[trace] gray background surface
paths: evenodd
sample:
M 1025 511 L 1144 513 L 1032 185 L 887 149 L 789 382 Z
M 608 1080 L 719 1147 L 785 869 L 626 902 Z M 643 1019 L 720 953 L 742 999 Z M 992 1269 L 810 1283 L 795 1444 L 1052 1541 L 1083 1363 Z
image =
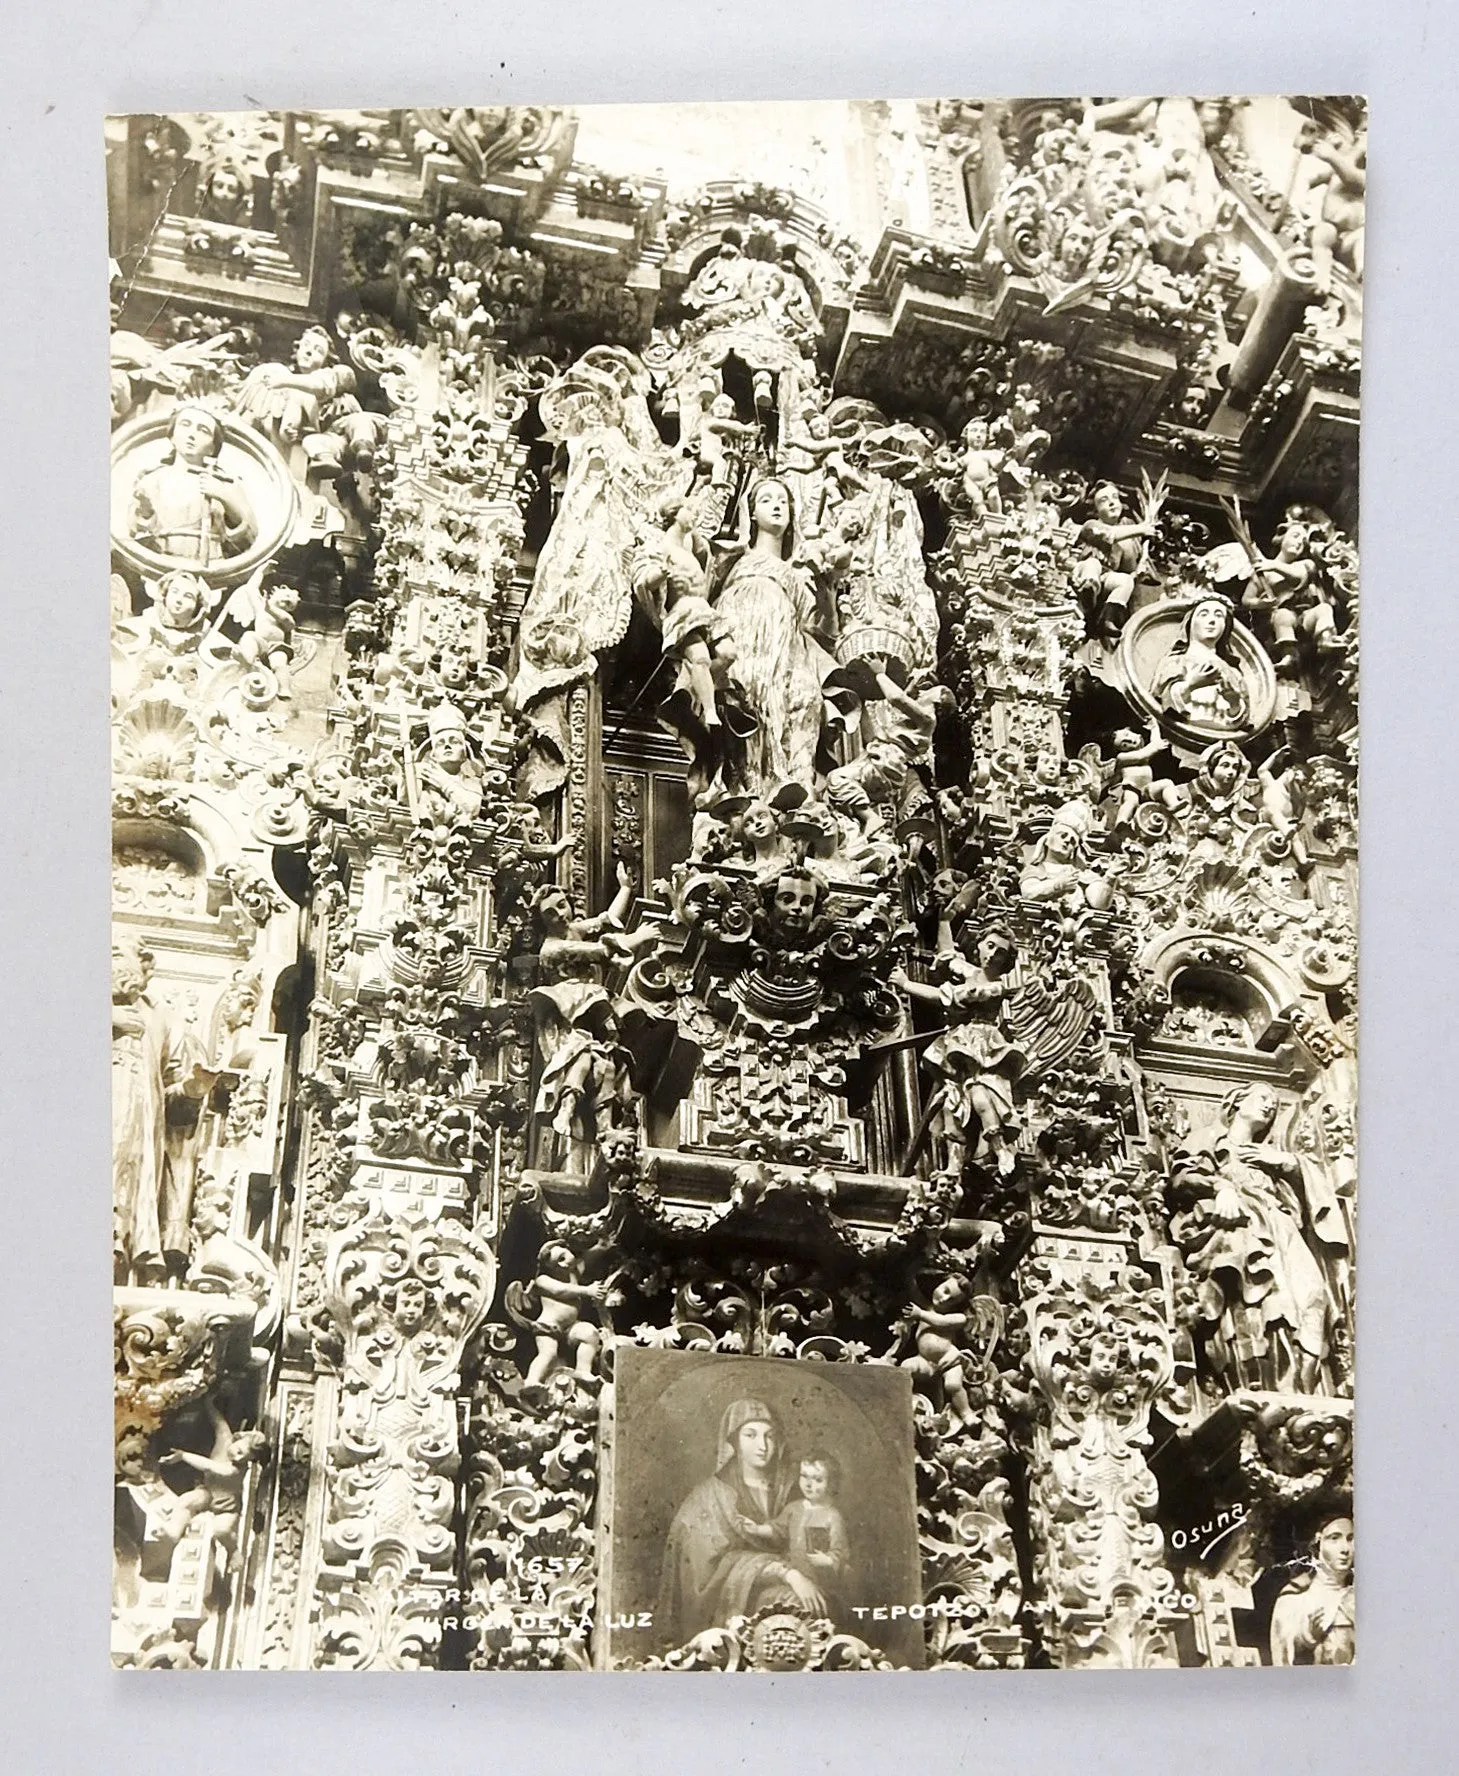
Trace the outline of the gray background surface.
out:
M 0 805 L 5 848 L 0 929 L 0 1151 L 5 1159 L 3 1515 L 0 1759 L 7 1772 L 202 1772 L 509 1771 L 1030 1771 L 1402 1771 L 1451 1768 L 1456 1568 L 1453 1314 L 1456 1229 L 1451 1122 L 1455 1094 L 1454 723 L 1459 606 L 1453 565 L 1458 11 L 1440 0 L 1245 6 L 1149 0 L 895 0 L 681 0 L 677 5 L 346 0 L 310 4 L 59 0 L 46 7 L 7 3 L 0 33 L 0 291 L 0 547 Z M 1365 91 L 1373 101 L 1364 440 L 1363 1207 L 1358 1508 L 1360 1664 L 1348 1671 L 803 1679 L 114 1675 L 107 1669 L 107 980 L 106 302 L 101 117 L 105 111 L 429 103 L 1166 91 Z

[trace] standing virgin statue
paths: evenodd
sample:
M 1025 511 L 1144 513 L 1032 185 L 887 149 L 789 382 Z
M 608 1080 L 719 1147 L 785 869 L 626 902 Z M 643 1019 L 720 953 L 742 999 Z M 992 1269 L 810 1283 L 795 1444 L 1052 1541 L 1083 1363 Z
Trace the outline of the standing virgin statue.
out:
M 809 568 L 793 560 L 794 536 L 791 494 L 784 481 L 766 477 L 753 488 L 749 501 L 749 543 L 725 579 L 717 604 L 721 625 L 735 653 L 728 675 L 755 726 L 745 742 L 743 788 L 768 797 L 790 783 L 813 788 L 825 681 L 837 665 L 825 642 L 834 621 Z

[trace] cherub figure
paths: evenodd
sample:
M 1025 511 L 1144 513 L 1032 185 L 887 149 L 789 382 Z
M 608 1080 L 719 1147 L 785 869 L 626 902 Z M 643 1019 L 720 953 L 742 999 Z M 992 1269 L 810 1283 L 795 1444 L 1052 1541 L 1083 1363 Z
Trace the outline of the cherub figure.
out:
M 730 394 L 722 392 L 712 398 L 696 432 L 695 449 L 702 474 L 706 476 L 712 489 L 719 493 L 727 490 L 732 482 L 740 459 L 748 453 L 759 433 L 758 424 L 738 421 L 735 401 Z
M 866 492 L 871 485 L 866 476 L 847 459 L 844 439 L 832 434 L 827 416 L 809 401 L 801 409 L 798 426 L 789 427 L 784 447 L 784 467 L 807 473 L 819 468 L 822 472 L 819 488 L 804 515 L 803 530 L 807 536 L 818 535 L 824 525 L 828 506 L 840 503 L 853 493 Z
M 1292 860 L 1299 874 L 1305 876 L 1311 872 L 1311 860 L 1301 828 L 1301 819 L 1304 809 L 1301 765 L 1291 759 L 1288 749 L 1281 748 L 1259 764 L 1256 771 L 1261 809 L 1278 838 L 1290 846 Z
M 242 1507 L 242 1493 L 249 1466 L 262 1459 L 268 1447 L 268 1437 L 260 1430 L 235 1431 L 209 1401 L 209 1411 L 215 1431 L 212 1447 L 208 1454 L 174 1448 L 164 1460 L 182 1463 L 202 1476 L 201 1484 L 178 1496 L 178 1507 L 186 1515 L 186 1530 L 198 1522 L 211 1532 L 215 1545 L 223 1551 L 225 1576 L 235 1562 Z
M 982 519 L 986 514 L 1001 515 L 1004 509 L 999 477 L 1008 465 L 1010 452 L 991 443 L 990 426 L 985 418 L 975 417 L 967 423 L 962 432 L 962 449 L 957 459 L 960 474 L 959 483 L 963 497 L 975 518 Z
M 592 1382 L 603 1341 L 603 1330 L 583 1315 L 585 1309 L 599 1311 L 612 1299 L 611 1278 L 591 1283 L 583 1282 L 584 1261 L 564 1243 L 550 1240 L 538 1251 L 538 1273 L 530 1284 L 510 1283 L 503 1298 L 509 1318 L 533 1335 L 537 1351 L 524 1378 L 528 1386 L 542 1386 L 560 1369 L 570 1368 L 580 1382 Z
M 909 1303 L 904 1321 L 914 1338 L 916 1352 L 899 1363 L 933 1394 L 965 1429 L 978 1430 L 984 1426 L 986 1406 L 975 1405 L 970 1390 L 976 1356 L 972 1347 L 976 1341 L 984 1342 L 983 1360 L 998 1334 L 1002 1314 L 991 1297 L 975 1295 L 968 1277 L 956 1273 L 941 1280 L 932 1291 L 930 1306 Z
M 291 666 L 295 653 L 295 637 L 300 596 L 298 590 L 284 581 L 263 587 L 261 573 L 238 587 L 223 608 L 222 620 L 230 619 L 243 629 L 232 650 L 234 657 L 250 671 L 262 668 L 273 674 L 279 698 L 292 698 Z
M 1110 481 L 1097 486 L 1092 497 L 1094 517 L 1081 527 L 1076 540 L 1086 551 L 1074 564 L 1073 581 L 1085 603 L 1096 635 L 1112 642 L 1128 618 L 1137 581 L 1146 563 L 1149 538 L 1156 534 L 1158 517 L 1164 499 L 1165 476 L 1153 485 L 1144 480 L 1144 500 L 1140 517 L 1132 522 L 1125 518 L 1122 492 Z
M 1316 212 L 1311 231 L 1311 247 L 1316 286 L 1325 294 L 1331 287 L 1334 260 L 1346 266 L 1360 282 L 1363 274 L 1366 176 L 1366 131 L 1354 128 L 1348 120 L 1335 115 L 1324 125 L 1311 118 L 1303 123 L 1296 142 L 1299 150 L 1327 170 L 1311 172 L 1308 183 L 1309 198 Z
M 1156 720 L 1151 719 L 1146 736 L 1133 728 L 1117 729 L 1111 738 L 1115 756 L 1107 763 L 1100 757 L 1097 745 L 1081 750 L 1080 761 L 1089 770 L 1095 799 L 1101 799 L 1111 784 L 1118 786 L 1119 799 L 1110 824 L 1115 832 L 1133 824 L 1142 805 L 1152 804 L 1174 815 L 1186 801 L 1182 787 L 1169 779 L 1157 778 L 1151 761 L 1169 746 Z

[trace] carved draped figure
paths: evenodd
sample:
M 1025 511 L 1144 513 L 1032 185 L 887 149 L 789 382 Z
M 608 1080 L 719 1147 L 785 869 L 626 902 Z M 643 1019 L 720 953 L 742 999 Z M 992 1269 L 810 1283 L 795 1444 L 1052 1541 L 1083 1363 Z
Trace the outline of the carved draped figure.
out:
M 684 484 L 691 467 L 657 438 L 643 395 L 629 380 L 637 362 L 623 353 L 624 365 L 580 361 L 544 394 L 540 403 L 547 433 L 566 442 L 569 468 L 560 507 L 538 561 L 533 587 L 523 617 L 524 625 L 549 624 L 565 616 L 575 622 L 588 649 L 596 651 L 619 642 L 627 628 L 633 603 L 629 558 L 657 501 Z
M 1346 1665 L 1355 1662 L 1355 1594 L 1352 1582 L 1321 1571 L 1284 1589 L 1276 1599 L 1269 1630 L 1272 1665 Z
M 112 1036 L 112 1131 L 115 1244 L 118 1262 L 136 1281 L 159 1279 L 168 1259 L 184 1258 L 188 1250 L 192 1191 L 190 1131 L 180 1130 L 169 1137 L 166 1112 L 170 1095 L 185 1096 L 180 1087 L 201 1059 L 201 1047 L 189 1037 L 173 1038 L 163 1014 L 144 1000 L 113 1003 Z
M 257 534 L 257 524 L 242 484 L 212 463 L 202 467 L 179 460 L 167 460 L 139 475 L 132 495 L 128 520 L 128 533 L 153 551 L 206 568 L 248 549 Z M 202 479 L 226 485 L 235 505 L 233 514 L 225 510 L 222 501 L 203 492 Z
M 1323 1273 L 1303 1234 L 1301 1203 L 1283 1168 L 1295 1164 L 1277 1148 L 1253 1148 L 1267 1163 L 1254 1163 L 1241 1156 L 1241 1145 L 1222 1135 L 1211 1147 L 1223 1181 L 1232 1187 L 1245 1218 L 1239 1226 L 1215 1228 L 1193 1259 L 1193 1267 L 1223 1288 L 1227 1300 L 1220 1331 L 1238 1375 L 1275 1358 L 1277 1387 L 1297 1386 L 1299 1367 L 1319 1364 L 1327 1357 L 1334 1307 Z M 1280 1332 L 1294 1348 L 1285 1361 L 1273 1337 Z
M 730 675 L 756 725 L 746 744 L 745 787 L 752 792 L 768 792 L 786 781 L 812 787 L 821 721 L 823 684 L 836 662 L 811 632 L 818 612 L 815 587 L 808 569 L 766 553 L 750 552 L 734 565 L 723 587 L 718 604 L 719 618 L 736 651 Z

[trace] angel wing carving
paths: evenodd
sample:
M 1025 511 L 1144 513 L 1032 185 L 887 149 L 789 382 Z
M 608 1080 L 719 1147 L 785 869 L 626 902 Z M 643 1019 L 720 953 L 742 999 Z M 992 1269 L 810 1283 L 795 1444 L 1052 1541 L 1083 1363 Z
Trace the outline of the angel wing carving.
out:
M 1005 1002 L 1002 1020 L 1009 1039 L 1026 1057 L 1021 1076 L 1035 1079 L 1067 1058 L 1075 1049 L 1091 1023 L 1096 1006 L 1095 994 L 1089 983 L 1081 979 L 1064 983 L 1054 990 L 1039 976 L 1026 981 Z

